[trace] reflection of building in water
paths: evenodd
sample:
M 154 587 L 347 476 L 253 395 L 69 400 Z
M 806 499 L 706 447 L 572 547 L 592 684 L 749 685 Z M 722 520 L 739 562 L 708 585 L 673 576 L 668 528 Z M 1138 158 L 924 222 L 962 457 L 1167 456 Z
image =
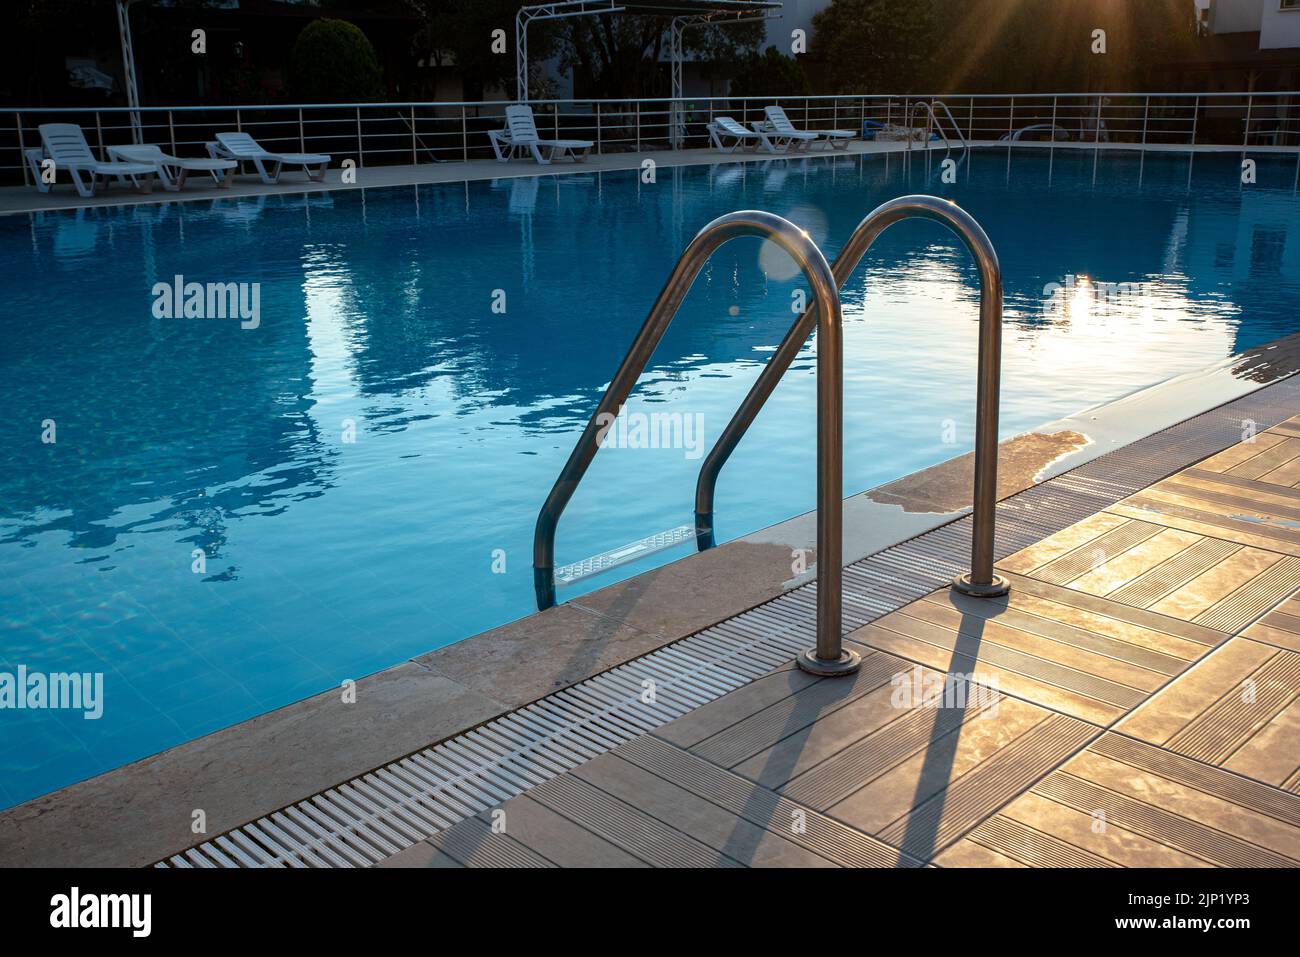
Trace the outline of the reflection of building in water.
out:
M 1168 270 L 1186 276 L 1190 291 L 1200 296 L 1225 298 L 1241 310 L 1234 351 L 1240 351 L 1295 331 L 1295 320 L 1300 302 L 1300 239 L 1292 234 L 1300 209 L 1300 201 L 1291 191 L 1257 185 L 1243 186 L 1238 193 L 1223 195 L 1214 202 L 1187 204 L 1170 232 Z
M 1242 282 L 1255 278 L 1300 277 L 1300 243 L 1288 240 L 1288 230 L 1295 222 L 1299 204 L 1293 195 L 1257 188 L 1243 188 L 1236 202 L 1225 201 L 1212 204 L 1200 204 L 1185 211 L 1182 240 L 1175 244 L 1178 268 L 1192 277 L 1202 275 Z
M 59 446 L 77 451 L 59 455 L 57 468 L 48 468 L 48 449 L 38 444 L 8 443 L 0 495 L 6 516 L 32 516 L 23 536 L 53 527 L 72 533 L 75 544 L 106 548 L 124 531 L 165 521 L 194 529 L 194 541 L 209 549 L 220 541 L 226 513 L 270 508 L 278 498 L 326 483 L 310 422 L 302 415 L 310 405 L 310 357 L 303 323 L 302 270 L 296 259 L 265 249 L 264 236 L 238 226 L 229 203 L 217 209 L 198 204 L 157 204 L 38 215 L 32 219 L 32 251 L 47 289 L 59 289 L 60 300 L 76 307 L 38 306 L 20 289 L 6 300 L 42 321 L 8 325 L 12 355 L 23 357 L 7 369 L 6 406 L 17 421 L 57 421 Z M 154 318 L 151 291 L 154 282 L 170 282 L 178 274 L 200 281 L 263 283 L 262 322 L 256 330 L 218 320 Z M 243 218 L 264 207 L 263 199 L 247 202 Z

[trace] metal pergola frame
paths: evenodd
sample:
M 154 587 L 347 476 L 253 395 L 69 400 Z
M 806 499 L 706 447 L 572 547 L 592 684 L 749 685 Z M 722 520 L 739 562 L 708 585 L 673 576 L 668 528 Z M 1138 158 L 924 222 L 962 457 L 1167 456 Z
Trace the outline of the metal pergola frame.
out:
M 140 115 L 138 109 L 140 105 L 134 54 L 129 21 L 129 6 L 138 0 L 115 0 L 115 5 L 122 51 L 124 82 L 127 104 L 131 109 L 130 118 L 133 141 L 138 144 L 142 142 Z
M 683 32 L 686 28 L 711 23 L 731 24 L 771 19 L 783 4 L 777 0 L 555 0 L 551 2 L 521 7 L 515 17 L 516 51 L 516 97 L 520 103 L 529 101 L 527 28 L 534 20 L 551 20 L 619 13 L 672 16 L 670 48 L 673 108 L 673 137 L 677 136 L 679 104 L 675 102 L 682 96 Z

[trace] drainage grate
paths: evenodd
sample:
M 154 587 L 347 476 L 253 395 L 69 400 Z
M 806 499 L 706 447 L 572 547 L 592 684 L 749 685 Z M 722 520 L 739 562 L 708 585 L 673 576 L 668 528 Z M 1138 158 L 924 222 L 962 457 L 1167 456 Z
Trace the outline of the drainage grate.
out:
M 721 623 L 476 728 L 305 799 L 157 863 L 157 867 L 366 867 L 683 715 L 787 663 L 811 641 L 815 622 L 815 581 Z M 1069 526 L 1175 472 L 1242 440 L 1244 422 L 1277 425 L 1300 407 L 1299 377 L 1279 382 L 1107 454 L 999 503 L 996 517 L 999 559 Z M 967 516 L 847 566 L 844 577 L 844 622 L 848 632 L 946 585 L 966 564 L 970 551 L 971 519 Z M 1252 607 L 1230 610 L 1233 620 L 1265 610 Z
M 162 866 L 193 867 L 366 866 L 474 814 L 493 806 L 752 681 L 788 661 L 807 643 L 793 628 L 762 613 L 750 620 L 726 622 L 600 675 L 477 728 L 309 798 L 168 859 Z

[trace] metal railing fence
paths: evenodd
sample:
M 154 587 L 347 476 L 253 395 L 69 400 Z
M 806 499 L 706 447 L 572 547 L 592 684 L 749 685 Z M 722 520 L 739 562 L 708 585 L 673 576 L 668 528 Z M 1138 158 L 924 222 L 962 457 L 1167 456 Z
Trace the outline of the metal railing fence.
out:
M 532 103 L 542 135 L 592 140 L 597 154 L 708 146 L 707 124 L 717 115 L 730 115 L 744 125 L 763 119 L 764 106 L 781 105 L 795 124 L 811 129 L 847 129 L 879 136 L 898 135 L 917 104 L 943 100 L 963 137 L 972 143 L 1044 141 L 1184 146 L 1211 145 L 1300 150 L 1300 92 L 1271 93 L 1086 93 L 941 95 L 837 95 L 790 97 L 697 97 L 614 100 L 551 100 Z M 222 130 L 248 131 L 271 150 L 324 153 L 365 166 L 460 161 L 492 156 L 487 131 L 502 128 L 507 101 L 140 107 L 143 142 L 159 144 L 176 155 L 204 155 L 204 145 Z M 94 108 L 17 108 L 0 115 L 0 182 L 17 183 L 29 179 L 21 151 L 40 145 L 38 126 L 44 122 L 80 123 L 92 147 L 105 158 L 106 147 L 132 142 L 131 110 L 125 106 Z

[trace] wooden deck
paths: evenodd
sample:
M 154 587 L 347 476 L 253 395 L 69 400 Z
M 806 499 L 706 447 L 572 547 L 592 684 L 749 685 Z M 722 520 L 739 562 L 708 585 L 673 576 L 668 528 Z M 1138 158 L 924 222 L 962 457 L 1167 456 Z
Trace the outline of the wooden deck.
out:
M 1300 866 L 1300 423 L 1297 416 L 1007 558 L 1000 567 L 1014 582 L 1010 597 L 987 602 L 938 591 L 851 633 L 865 660 L 860 673 L 848 679 L 816 679 L 788 665 L 679 719 L 408 849 L 386 863 L 396 866 L 1239 866 Z

